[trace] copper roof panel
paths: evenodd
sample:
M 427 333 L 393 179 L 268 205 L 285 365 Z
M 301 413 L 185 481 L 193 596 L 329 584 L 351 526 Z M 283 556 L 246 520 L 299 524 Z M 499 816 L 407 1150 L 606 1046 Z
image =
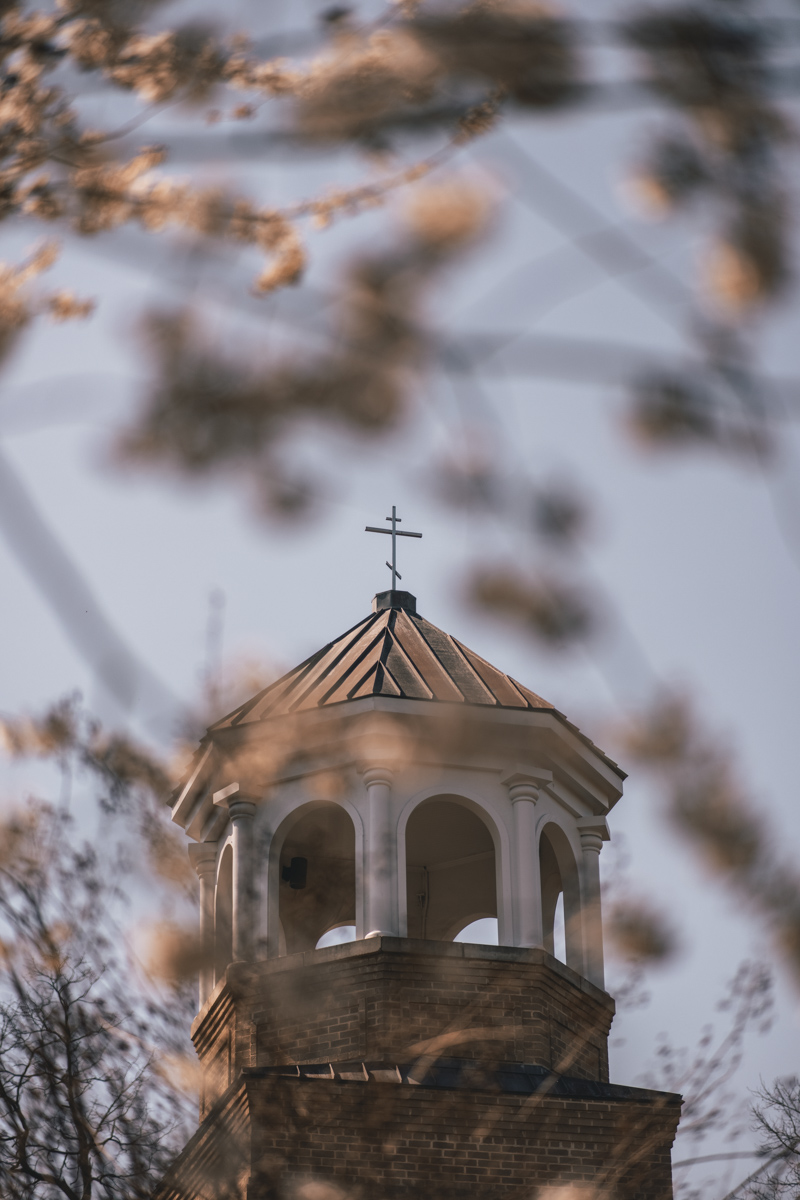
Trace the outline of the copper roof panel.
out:
M 350 678 L 354 670 L 359 675 L 363 673 L 358 665 L 369 655 L 373 647 L 382 647 L 386 630 L 372 625 L 367 629 L 363 630 L 359 637 L 353 640 L 328 664 L 328 668 L 309 683 L 297 697 L 293 705 L 293 709 L 308 709 L 328 702 L 330 695 L 339 688 L 342 683 Z
M 389 695 L 407 698 L 521 708 L 553 709 L 545 700 L 521 685 L 423 618 L 400 607 L 373 613 L 210 728 L 219 729 L 367 695 Z
M 433 694 L 420 675 L 400 644 L 393 637 L 388 644 L 388 652 L 385 656 L 385 664 L 400 689 L 403 697 L 428 700 L 433 698 Z
M 543 709 L 555 712 L 555 706 L 550 703 L 534 692 L 509 676 L 508 679 L 523 696 L 534 709 Z
M 249 708 L 243 708 L 231 723 L 235 725 L 261 720 L 277 711 L 286 711 L 290 706 L 291 699 L 300 683 L 310 676 L 316 663 L 308 659 L 305 664 L 264 691 Z
M 432 699 L 454 702 L 462 702 L 464 697 L 448 674 L 444 667 L 407 614 L 400 609 L 396 615 L 394 630 L 395 635 L 409 659 L 429 690 Z
M 317 703 L 336 703 L 350 698 L 356 690 L 359 694 L 381 694 L 373 689 L 372 693 L 362 692 L 361 683 L 368 675 L 373 680 L 373 684 L 379 682 L 373 672 L 381 661 L 385 640 L 385 628 L 379 636 L 360 647 L 352 647 L 352 658 L 346 671 L 337 674 L 337 680 L 330 679 L 331 688 Z M 306 707 L 312 707 L 309 703 Z
M 298 678 L 296 689 L 290 707 L 294 710 L 311 708 L 324 701 L 324 697 L 352 667 L 359 657 L 368 649 L 373 637 L 380 637 L 380 631 L 375 628 L 380 622 L 373 618 L 361 623 L 342 637 L 329 644 L 324 653 L 302 680 Z
M 454 641 L 445 633 L 422 618 L 415 616 L 411 619 L 467 702 L 492 706 L 496 702 L 489 689 L 485 686 L 464 657 L 460 654 Z
M 229 727 L 370 696 L 388 696 L 416 701 L 455 702 L 487 706 L 550 711 L 624 778 L 624 773 L 548 702 L 421 617 L 411 607 L 401 606 L 380 608 L 209 728 L 209 735 Z M 192 760 L 186 778 L 191 775 L 196 759 Z
M 455 639 L 453 639 L 461 652 L 467 659 L 472 667 L 491 691 L 499 705 L 503 706 L 525 708 L 529 707 L 533 693 L 523 694 L 510 678 Z M 534 698 L 540 702 L 532 707 L 551 707 L 539 698 Z
M 235 725 L 239 723 L 252 712 L 269 693 L 274 693 L 276 689 L 280 689 L 280 694 L 292 686 L 298 667 L 294 671 L 269 685 L 214 724 L 209 728 L 218 729 Z
M 364 678 L 358 687 L 350 693 L 349 698 L 355 699 L 360 697 L 377 694 L 399 697 L 402 691 L 382 663 L 378 662 L 368 676 Z
M 290 711 L 292 694 L 304 685 L 308 686 L 323 672 L 331 669 L 337 658 L 351 642 L 359 638 L 365 627 L 376 622 L 374 613 L 357 624 L 335 641 L 330 643 L 273 683 L 237 709 L 217 727 L 258 721 L 276 713 Z

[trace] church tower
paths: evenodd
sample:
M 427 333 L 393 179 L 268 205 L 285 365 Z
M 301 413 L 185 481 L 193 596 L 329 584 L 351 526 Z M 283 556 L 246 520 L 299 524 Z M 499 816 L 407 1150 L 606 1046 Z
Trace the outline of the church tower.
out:
M 370 616 L 208 729 L 172 804 L 172 816 L 192 840 L 188 850 L 200 879 L 200 931 L 207 954 L 192 1034 L 203 1076 L 199 1128 L 162 1185 L 159 1200 L 235 1197 L 245 1200 L 398 1200 L 409 1196 L 482 1198 L 554 1196 L 640 1200 L 671 1198 L 670 1150 L 680 1113 L 680 1097 L 609 1083 L 607 1042 L 615 1004 L 604 988 L 599 856 L 608 834 L 606 815 L 622 795 L 624 772 L 548 702 L 418 615 L 413 595 L 393 589 L 376 595 Z M 455 941 L 472 922 L 496 920 L 496 945 Z

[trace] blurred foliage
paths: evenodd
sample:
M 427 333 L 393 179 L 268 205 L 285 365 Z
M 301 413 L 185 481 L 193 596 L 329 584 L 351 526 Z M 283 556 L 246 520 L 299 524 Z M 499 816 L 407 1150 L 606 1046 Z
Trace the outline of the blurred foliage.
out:
M 469 596 L 478 607 L 495 616 L 505 619 L 540 638 L 543 643 L 556 647 L 562 647 L 584 638 L 592 631 L 596 618 L 594 608 L 582 590 L 554 578 L 529 579 L 517 571 L 503 567 L 487 568 L 477 570 L 469 584 Z
M 517 0 L 450 8 L 406 3 L 358 25 L 346 9 L 329 13 L 323 46 L 290 60 L 266 55 L 244 34 L 225 39 L 198 21 L 163 27 L 159 4 L 116 0 L 65 0 L 55 8 L 6 2 L 0 20 L 0 218 L 100 239 L 128 226 L 206 252 L 225 246 L 255 254 L 252 293 L 261 297 L 300 283 L 309 264 L 308 232 L 374 210 L 402 189 L 410 194 L 403 219 L 376 248 L 349 256 L 334 287 L 325 349 L 300 338 L 282 352 L 212 334 L 199 304 L 150 312 L 142 332 L 152 379 L 140 409 L 115 439 L 117 461 L 187 477 L 236 479 L 271 516 L 307 514 L 320 490 L 319 478 L 289 465 L 291 438 L 311 427 L 360 439 L 393 436 L 414 416 L 420 377 L 441 348 L 431 312 L 435 286 L 490 232 L 495 203 L 465 175 L 430 177 L 510 115 L 544 120 L 566 111 L 587 115 L 603 104 L 662 106 L 634 168 L 634 192 L 656 216 L 699 214 L 707 244 L 700 286 L 689 289 L 685 335 L 696 353 L 692 369 L 652 367 L 631 375 L 628 426 L 643 444 L 674 450 L 694 445 L 765 461 L 773 442 L 770 401 L 757 371 L 750 335 L 771 307 L 791 295 L 794 209 L 790 160 L 795 137 L 786 101 L 796 90 L 796 67 L 784 63 L 796 9 L 781 4 L 663 3 L 616 21 L 563 15 Z M 0 1179 L 8 1196 L 71 1194 L 56 1181 L 89 1170 L 101 1196 L 145 1196 L 169 1146 L 172 1099 L 144 1046 L 168 1038 L 171 1009 L 127 992 L 131 967 L 106 955 L 113 935 L 101 924 L 118 885 L 101 867 L 132 871 L 131 857 L 161 885 L 194 894 L 182 844 L 162 820 L 171 771 L 125 734 L 105 732 L 71 700 L 38 717 L 6 719 L 0 733 L 10 755 L 51 759 L 93 781 L 104 822 L 122 821 L 134 841 L 101 865 L 90 847 L 76 848 L 66 814 L 36 806 L 6 826 L 0 870 L 0 922 L 5 924 L 0 1016 Z M 767 923 L 781 960 L 800 978 L 800 879 L 740 778 L 728 750 L 685 702 L 668 697 L 630 723 L 626 750 L 662 787 L 671 819 L 715 875 Z M 530 554 L 523 563 L 476 566 L 466 585 L 477 608 L 555 650 L 588 643 L 606 624 L 598 592 L 572 562 L 590 525 L 580 493 L 539 483 L 520 488 L 485 446 L 470 446 L 433 472 L 439 498 L 521 524 Z M 169 105 L 203 128 L 238 121 L 320 154 L 351 148 L 368 156 L 369 180 L 282 207 L 266 206 L 233 187 L 209 186 L 200 169 L 179 180 L 168 174 L 171 146 L 131 144 L 139 125 Z M 738 1060 L 744 1030 L 768 1019 L 768 981 L 752 967 L 732 985 L 732 1031 L 718 1047 L 708 1038 L 690 1064 L 662 1046 L 663 1077 L 691 1090 L 687 1127 L 699 1136 L 722 1120 L 719 1093 Z M 55 259 L 48 242 L 20 266 L 0 265 L 0 355 L 7 356 L 34 317 L 86 318 L 94 304 L 69 290 L 43 291 L 33 282 Z M 795 1184 L 797 1089 L 790 1081 L 765 1092 L 759 1112 L 766 1153 L 785 1154 L 785 1172 L 754 1195 L 786 1195 Z M 656 911 L 620 903 L 610 913 L 609 930 L 621 953 L 635 963 L 666 961 L 676 946 L 675 934 Z M 178 992 L 199 963 L 196 940 L 166 917 L 148 927 L 146 958 L 151 973 Z M 85 119 L 82 89 L 89 79 L 107 100 L 127 103 L 128 122 L 96 128 Z M 63 1054 L 76 1051 L 75 1081 L 97 1075 L 99 1091 L 83 1087 L 79 1120 L 65 1103 Z M 285 734 L 240 769 L 264 770 L 294 753 L 294 729 Z M 612 46 L 621 64 L 610 80 L 597 71 L 595 42 Z M 604 265 L 624 270 L 630 247 L 617 240 Z M 57 1083 L 45 1103 L 36 1087 L 42 1077 Z
M 638 964 L 651 964 L 667 962 L 674 956 L 678 948 L 677 936 L 662 913 L 645 900 L 617 901 L 604 917 L 604 931 L 610 942 L 611 950 L 630 962 Z
M 194 895 L 195 881 L 187 861 L 182 839 L 164 816 L 164 799 L 171 785 L 170 770 L 156 755 L 121 732 L 108 733 L 81 707 L 78 697 L 62 699 L 41 715 L 0 719 L 0 747 L 12 758 L 31 757 L 56 760 L 63 770 L 89 781 L 95 789 L 98 807 L 109 819 L 116 818 L 130 825 L 136 837 L 138 850 L 143 853 L 139 864 L 148 875 L 177 884 Z
M 337 308 L 334 349 L 312 357 L 286 353 L 279 362 L 258 362 L 248 355 L 227 355 L 217 350 L 189 313 L 151 315 L 145 327 L 156 371 L 155 389 L 138 425 L 121 436 L 117 452 L 123 461 L 162 465 L 190 475 L 232 470 L 253 480 L 266 508 L 281 507 L 287 516 L 302 510 L 313 493 L 311 483 L 285 478 L 281 465 L 281 449 L 299 421 L 311 419 L 361 435 L 374 435 L 396 428 L 410 403 L 409 362 L 423 357 L 423 298 L 432 280 L 459 250 L 479 235 L 488 218 L 488 198 L 474 189 L 430 185 L 417 192 L 406 216 L 406 232 L 386 253 L 358 259 L 351 264 Z
M 662 5 L 616 22 L 558 15 L 525 0 L 447 8 L 403 4 L 371 24 L 337 11 L 325 27 L 323 49 L 293 59 L 262 57 L 246 34 L 220 39 L 211 27 L 189 20 L 175 28 L 158 27 L 158 5 L 67 2 L 52 12 L 11 2 L 0 23 L 3 219 L 24 216 L 95 237 L 132 222 L 155 235 L 171 230 L 200 241 L 250 245 L 267 257 L 253 287 L 261 295 L 299 282 L 307 265 L 304 226 L 322 227 L 380 205 L 398 188 L 411 187 L 476 137 L 485 136 L 508 113 L 528 113 L 540 119 L 564 108 L 588 111 L 616 92 L 657 99 L 668 112 L 636 174 L 638 194 L 662 213 L 691 201 L 712 206 L 714 232 L 706 260 L 707 283 L 719 310 L 707 320 L 734 331 L 735 352 L 744 351 L 737 333 L 762 304 L 782 297 L 791 281 L 791 205 L 784 164 L 793 133 L 783 100 L 794 79 L 784 64 L 781 30 L 792 28 L 781 4 L 730 5 L 722 0 Z M 290 362 L 260 363 L 257 347 L 241 347 L 253 366 L 204 361 L 216 400 L 190 375 L 196 398 L 176 388 L 176 359 L 192 355 L 180 322 L 172 314 L 155 319 L 162 415 L 150 410 L 124 444 L 140 463 L 150 456 L 196 474 L 225 465 L 239 436 L 249 440 L 248 468 L 267 508 L 290 516 L 308 505 L 310 482 L 279 477 L 264 487 L 261 451 L 269 455 L 276 425 L 302 427 L 308 412 L 341 414 L 346 424 L 390 432 L 411 407 L 408 374 L 419 362 L 418 294 L 434 280 L 436 263 L 465 246 L 452 221 L 472 204 L 457 177 L 445 190 L 439 209 L 451 219 L 439 228 L 429 222 L 413 264 L 391 250 L 350 264 L 341 276 L 341 307 L 352 312 L 354 290 L 363 292 L 370 308 L 403 310 L 406 336 L 343 329 L 330 331 L 353 346 L 302 372 L 294 364 L 308 356 L 298 349 Z M 372 182 L 338 190 L 283 208 L 267 208 L 230 188 L 209 187 L 195 175 L 177 181 L 165 173 L 170 145 L 129 149 L 131 132 L 166 105 L 179 105 L 183 119 L 270 122 L 272 110 L 284 121 L 284 136 L 298 144 L 345 144 L 394 157 Z M 745 353 L 738 381 L 714 353 L 704 361 L 705 379 L 651 378 L 636 386 L 633 425 L 651 442 L 732 445 L 724 413 L 742 404 L 752 383 Z M 88 75 L 109 96 L 127 97 L 131 120 L 117 128 L 90 128 L 81 116 L 81 80 Z M 19 300 L 19 271 L 0 272 L 0 323 L 9 337 L 28 317 Z M 57 319 L 88 314 L 90 304 L 63 291 L 43 304 Z M 593 45 L 611 42 L 623 55 L 615 78 L 601 82 Z M 202 432 L 195 440 L 177 430 L 192 417 Z M 766 441 L 754 409 L 750 443 Z M 220 429 L 229 394 L 232 430 Z M 389 359 L 387 369 L 375 372 L 371 359 Z
M 630 19 L 625 32 L 646 63 L 650 86 L 676 111 L 677 127 L 656 140 L 645 175 L 649 194 L 664 207 L 679 205 L 706 192 L 720 207 L 721 231 L 709 268 L 709 285 L 722 304 L 732 311 L 744 310 L 760 301 L 778 298 L 789 279 L 788 219 L 780 170 L 781 149 L 791 138 L 791 125 L 775 101 L 774 73 L 769 58 L 778 41 L 763 5 L 763 21 L 758 6 L 717 3 L 669 6 Z
M 766 815 L 759 810 L 736 769 L 735 761 L 722 740 L 707 731 L 700 716 L 685 701 L 669 696 L 658 701 L 649 712 L 631 724 L 625 740 L 629 756 L 655 772 L 662 786 L 669 818 L 698 853 L 705 866 L 766 923 L 774 936 L 777 956 L 798 982 L 800 978 L 800 877 L 793 863 L 782 860 L 780 841 L 769 828 Z

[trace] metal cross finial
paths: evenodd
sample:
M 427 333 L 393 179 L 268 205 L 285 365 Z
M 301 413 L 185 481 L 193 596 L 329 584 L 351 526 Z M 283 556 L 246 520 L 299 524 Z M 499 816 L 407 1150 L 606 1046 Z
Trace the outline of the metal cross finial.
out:
M 402 520 L 396 514 L 396 506 L 392 505 L 392 516 L 385 519 L 391 522 L 391 529 L 378 527 L 365 527 L 365 531 L 392 535 L 392 560 L 390 564 L 387 560 L 386 565 L 392 571 L 392 591 L 396 590 L 395 581 L 403 579 L 396 567 L 396 536 L 404 536 L 420 538 L 424 535 L 420 533 L 397 530 L 397 524 Z

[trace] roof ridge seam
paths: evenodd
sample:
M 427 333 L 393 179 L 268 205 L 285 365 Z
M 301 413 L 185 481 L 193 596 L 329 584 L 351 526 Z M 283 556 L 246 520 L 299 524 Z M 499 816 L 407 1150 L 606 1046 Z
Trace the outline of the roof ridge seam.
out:
M 361 653 L 335 683 L 324 692 L 317 703 L 317 708 L 326 702 L 328 696 L 341 687 L 375 647 L 386 634 L 386 629 L 384 626 L 369 642 Z
M 524 695 L 526 691 L 535 696 L 540 700 L 542 700 L 547 710 L 556 713 L 558 711 L 553 704 L 522 684 L 511 676 L 509 674 L 507 677 L 517 690 Z
M 371 675 L 376 674 L 381 665 L 379 661 L 372 665 L 365 675 L 361 676 L 353 682 L 353 686 L 346 691 L 345 696 L 348 701 L 353 699 L 353 693 L 357 691 Z
M 388 676 L 398 689 L 398 696 L 393 698 L 403 698 L 402 691 L 394 678 L 388 670 L 383 662 L 378 659 L 364 676 L 357 680 L 353 687 L 347 692 L 347 700 L 365 697 L 354 697 L 353 693 L 359 690 L 368 679 L 373 675 L 378 681 L 381 673 Z M 372 695 L 380 695 L 384 694 L 379 688 L 377 691 L 373 688 Z
M 338 637 L 331 640 L 319 650 L 309 656 L 299 664 L 262 689 L 253 697 L 236 708 L 232 713 L 220 718 L 221 722 L 236 715 L 236 720 L 231 719 L 231 725 L 237 724 L 270 692 L 278 688 L 280 684 L 285 682 L 296 676 L 295 683 L 300 683 L 316 663 L 327 654 L 330 649 L 357 629 L 373 620 L 376 614 L 368 614 L 368 616 L 355 624 Z
M 498 706 L 499 703 L 497 698 L 484 680 L 473 666 L 458 640 L 452 635 L 442 630 L 445 635 L 453 644 L 458 654 L 479 685 L 488 696 L 493 705 Z
M 295 710 L 303 701 L 313 688 L 324 681 L 352 648 L 369 631 L 366 626 L 351 638 L 349 636 L 357 626 L 352 628 L 339 638 L 332 641 L 325 649 L 325 653 L 345 639 L 350 638 L 325 670 L 316 678 L 315 683 L 308 686 L 289 707 L 290 711 Z M 372 614 L 366 620 L 368 621 L 378 614 Z M 366 625 L 363 621 L 360 625 Z M 302 678 L 298 682 L 302 682 Z
M 269 685 L 243 704 L 231 714 L 221 719 L 222 721 L 229 720 L 229 727 L 237 727 L 262 701 L 266 700 L 270 693 L 277 690 L 280 684 L 285 683 L 284 694 L 292 688 L 291 677 L 298 673 L 296 682 L 302 680 L 312 669 L 316 661 L 325 654 L 333 643 L 329 644 L 304 662 Z
M 447 678 L 458 693 L 463 701 L 467 704 L 467 699 L 462 689 L 454 679 L 434 647 L 425 636 L 424 631 L 419 627 L 417 631 L 419 635 L 423 640 L 428 649 L 437 662 Z M 415 627 L 420 623 L 429 625 L 448 638 L 450 636 L 444 631 L 439 629 L 430 622 L 416 614 L 408 614 L 409 618 L 414 618 Z
M 404 661 L 428 693 L 430 699 L 434 699 L 434 693 L 432 688 L 414 662 L 398 637 L 396 630 L 392 630 L 391 633 L 392 642 L 402 656 Z
M 409 620 L 412 615 L 416 616 L 419 614 L 406 614 L 409 624 L 409 631 L 412 638 L 418 640 L 422 652 L 430 657 L 449 685 L 455 691 L 462 701 L 466 703 L 466 698 L 457 683 L 453 678 L 432 645 L 426 638 L 416 622 Z M 415 667 L 426 688 L 431 694 L 430 699 L 438 698 L 434 689 L 434 683 L 429 681 L 412 659 L 412 663 Z M 434 629 L 438 628 L 424 618 L 419 619 Z M 411 650 L 404 647 L 406 657 L 411 658 Z M 451 702 L 457 702 L 454 697 Z
M 384 643 L 380 653 L 379 662 L 384 665 L 392 644 L 395 640 L 394 627 L 396 619 L 394 611 L 389 609 L 384 632 Z
M 513 689 L 520 698 L 526 708 L 531 709 L 533 707 L 528 699 L 524 694 L 521 686 L 508 674 L 492 664 L 486 658 L 459 641 L 455 637 L 454 640 L 463 654 L 467 653 L 501 676 L 510 683 Z M 510 707 L 507 705 L 499 705 L 502 707 Z M 484 683 L 487 688 L 488 684 Z
M 381 662 L 378 665 L 384 673 L 391 681 L 397 689 L 398 693 L 398 698 L 405 698 L 403 690 L 396 678 L 387 665 Z

